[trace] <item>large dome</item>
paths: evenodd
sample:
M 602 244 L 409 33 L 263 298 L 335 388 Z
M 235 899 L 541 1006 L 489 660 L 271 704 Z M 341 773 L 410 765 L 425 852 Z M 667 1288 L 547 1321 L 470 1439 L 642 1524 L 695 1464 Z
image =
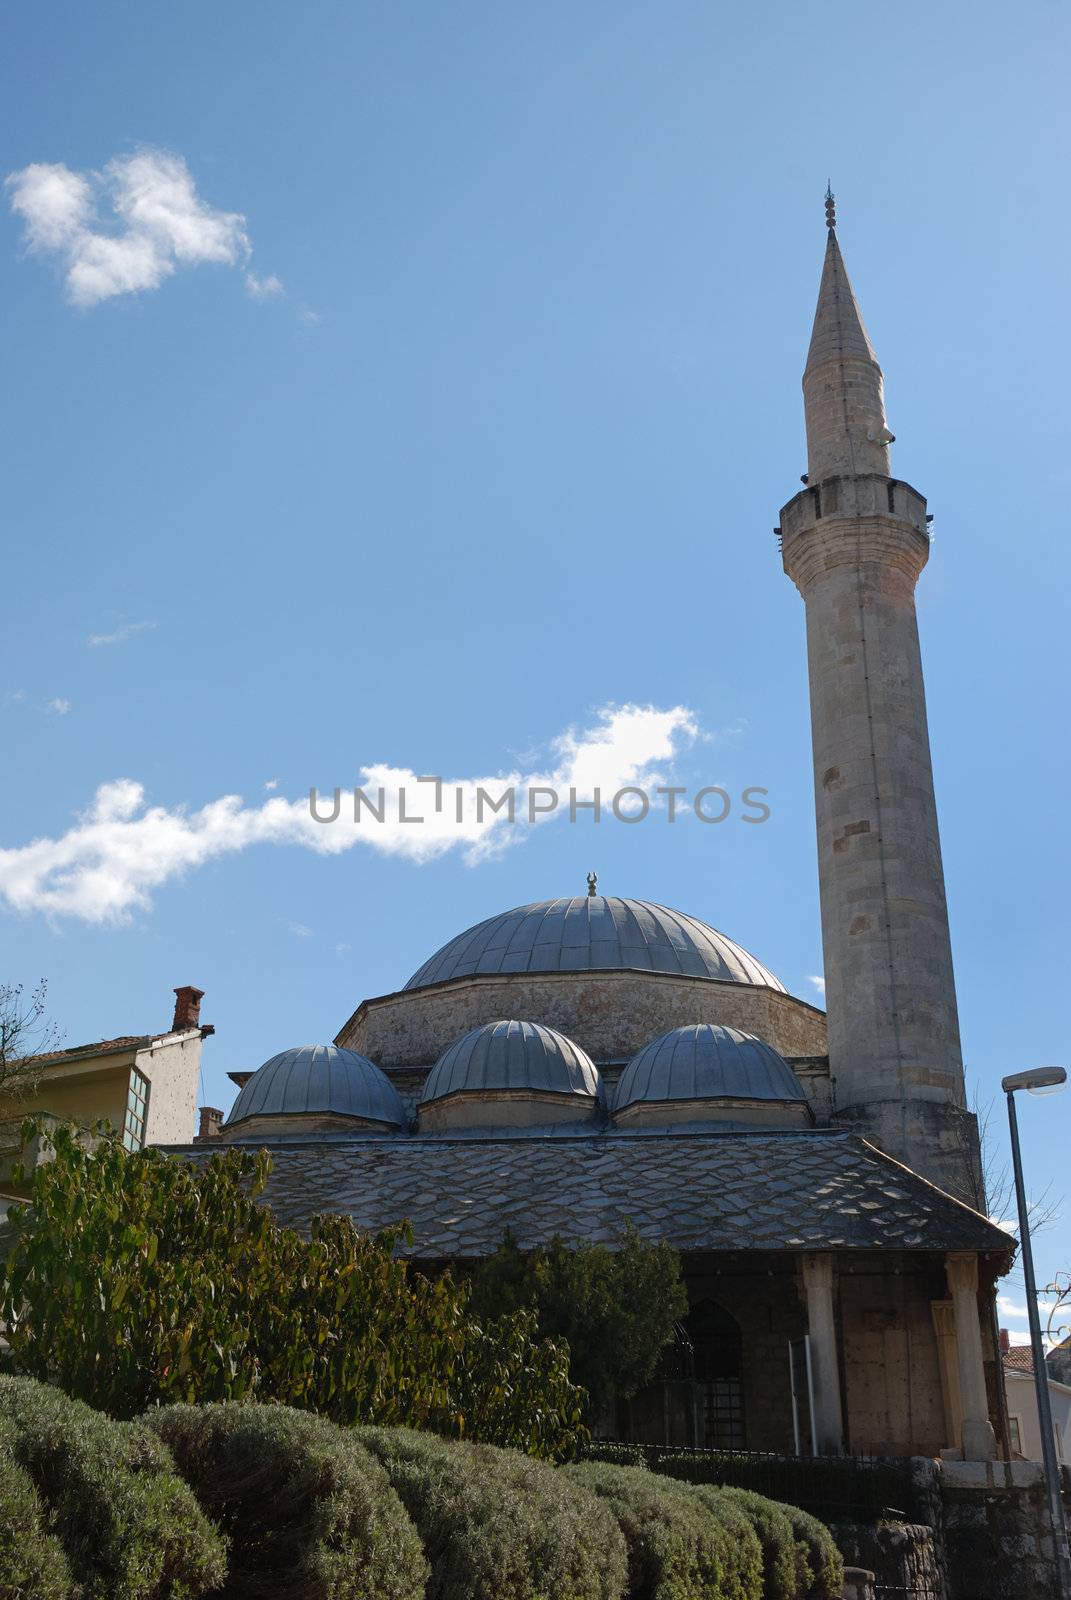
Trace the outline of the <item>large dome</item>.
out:
M 738 944 L 693 917 L 658 904 L 636 900 L 587 895 L 582 897 L 549 900 L 522 906 L 483 921 L 450 940 L 415 972 L 405 987 L 412 990 L 463 976 L 517 973 L 577 972 L 633 969 L 767 987 L 785 993 L 781 982 Z
M 225 1126 L 228 1131 L 252 1119 L 270 1118 L 287 1119 L 311 1114 L 394 1127 L 404 1127 L 407 1121 L 402 1101 L 385 1074 L 371 1061 L 354 1051 L 330 1045 L 312 1045 L 288 1049 L 269 1059 L 248 1079 L 231 1108 Z

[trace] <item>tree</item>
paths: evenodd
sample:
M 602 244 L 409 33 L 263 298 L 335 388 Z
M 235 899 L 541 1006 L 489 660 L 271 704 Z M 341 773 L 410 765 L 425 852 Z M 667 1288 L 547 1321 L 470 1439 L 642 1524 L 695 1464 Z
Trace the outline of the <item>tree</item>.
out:
M 0 1120 L 4 1115 L 5 1103 L 30 1096 L 38 1086 L 42 1065 L 41 1058 L 57 1047 L 59 1035 L 55 1025 L 45 1021 L 47 982 L 43 978 L 29 995 L 25 995 L 23 985 L 0 984 Z
M 533 1310 L 540 1337 L 568 1342 L 571 1378 L 590 1396 L 589 1418 L 603 1416 L 615 1398 L 628 1399 L 653 1377 L 660 1353 L 674 1338 L 675 1323 L 687 1313 L 688 1303 L 677 1252 L 669 1244 L 646 1241 L 629 1224 L 614 1248 L 587 1243 L 570 1250 L 559 1237 L 525 1255 L 508 1232 L 499 1250 L 475 1271 L 472 1305 L 477 1315 L 492 1316 L 524 1308 Z
M 133 1417 L 155 1403 L 258 1399 L 318 1412 L 339 1423 L 401 1424 L 528 1449 L 532 1454 L 568 1455 L 583 1438 L 583 1393 L 570 1381 L 567 1351 L 536 1337 L 534 1316 L 520 1308 L 482 1321 L 470 1314 L 468 1287 L 446 1274 L 430 1281 L 394 1252 L 405 1228 L 368 1238 L 341 1215 L 314 1218 L 308 1240 L 278 1224 L 258 1199 L 271 1172 L 269 1156 L 231 1148 L 214 1154 L 200 1167 L 149 1149 L 131 1155 L 103 1128 L 92 1152 L 62 1126 L 49 1134 L 56 1158 L 35 1168 L 30 1206 L 12 1208 L 6 1259 L 0 1266 L 0 1307 L 15 1370 L 51 1383 L 117 1417 Z M 29 1121 L 24 1138 L 39 1130 Z

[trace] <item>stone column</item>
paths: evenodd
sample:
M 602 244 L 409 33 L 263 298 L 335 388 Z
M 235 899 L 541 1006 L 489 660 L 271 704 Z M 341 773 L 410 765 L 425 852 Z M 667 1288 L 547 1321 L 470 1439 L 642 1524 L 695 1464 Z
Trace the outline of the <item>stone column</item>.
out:
M 960 1393 L 959 1373 L 954 1305 L 950 1300 L 931 1302 L 931 1308 L 937 1344 L 946 1429 L 945 1437 L 950 1448 L 954 1448 L 961 1439 L 963 1415 Z
M 806 1303 L 812 1376 L 814 1388 L 814 1420 L 818 1451 L 825 1456 L 843 1454 L 844 1436 L 833 1290 L 833 1258 L 828 1253 L 805 1253 L 802 1259 L 802 1274 Z
M 962 1420 L 962 1445 L 965 1460 L 995 1460 L 997 1456 L 995 1435 L 990 1421 L 983 1360 L 978 1302 L 978 1270 L 976 1253 L 955 1252 L 946 1255 L 946 1273 L 954 1310 L 957 1359 Z

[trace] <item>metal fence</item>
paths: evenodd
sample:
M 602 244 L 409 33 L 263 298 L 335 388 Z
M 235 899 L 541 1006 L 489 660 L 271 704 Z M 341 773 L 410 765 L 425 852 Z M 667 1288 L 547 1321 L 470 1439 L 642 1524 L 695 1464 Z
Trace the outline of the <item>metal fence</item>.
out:
M 776 1500 L 799 1506 L 826 1521 L 874 1522 L 881 1520 L 908 1522 L 925 1520 L 926 1508 L 913 1481 L 910 1461 L 879 1457 L 813 1457 L 780 1455 L 749 1451 L 717 1450 L 600 1441 L 589 1453 L 604 1459 L 645 1460 L 650 1467 L 686 1481 L 728 1484 L 751 1489 Z

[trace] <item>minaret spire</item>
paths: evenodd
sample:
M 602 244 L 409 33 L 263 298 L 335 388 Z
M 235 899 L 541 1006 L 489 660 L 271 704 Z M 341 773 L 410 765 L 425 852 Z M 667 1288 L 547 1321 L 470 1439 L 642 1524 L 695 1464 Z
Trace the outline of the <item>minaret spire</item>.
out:
M 894 438 L 886 423 L 882 373 L 862 318 L 837 239 L 835 201 L 828 186 L 825 200 L 827 245 L 803 383 L 808 449 L 808 479 L 813 485 L 833 476 L 863 473 L 891 474 L 889 447 Z

